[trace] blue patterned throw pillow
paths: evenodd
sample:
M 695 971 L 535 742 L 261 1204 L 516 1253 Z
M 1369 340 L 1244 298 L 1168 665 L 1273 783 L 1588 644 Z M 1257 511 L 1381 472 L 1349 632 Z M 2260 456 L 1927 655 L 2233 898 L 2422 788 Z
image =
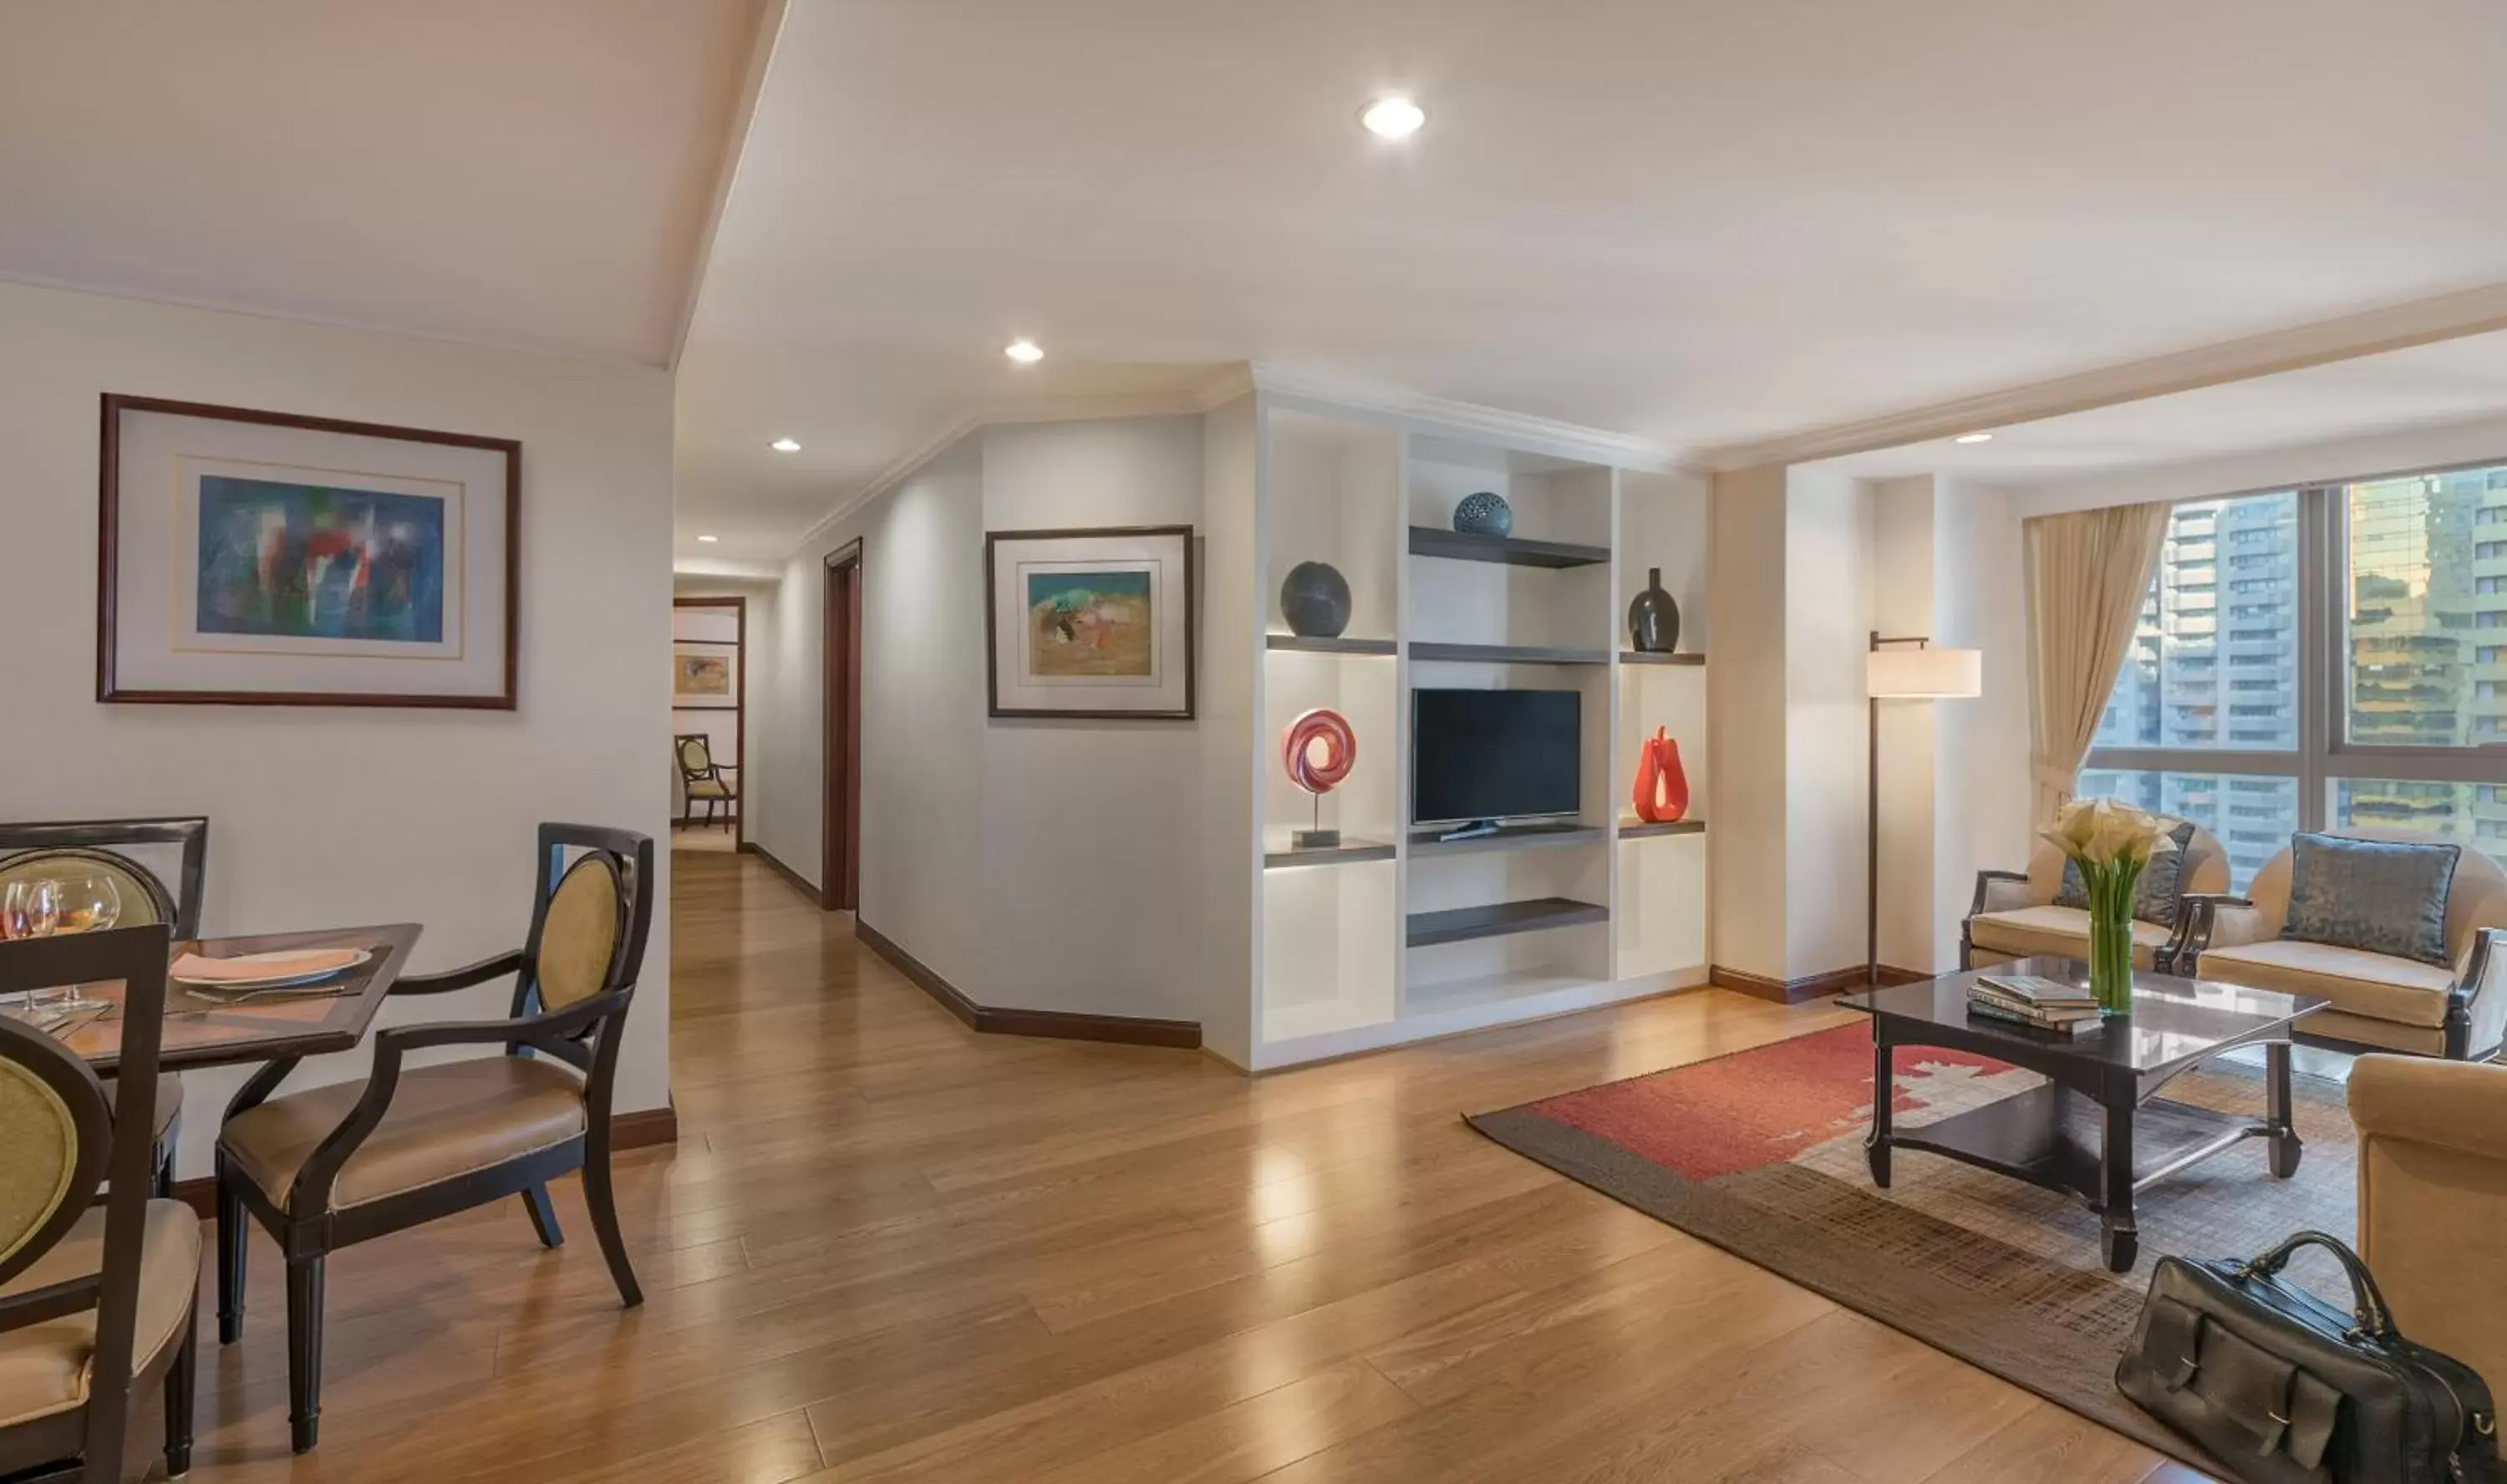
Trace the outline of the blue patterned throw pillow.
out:
M 2281 937 L 2342 947 L 2445 966 L 2449 963 L 2444 927 L 2452 880 L 2461 848 L 2448 843 L 2409 844 L 2303 833 L 2293 838 L 2293 877 Z
M 2175 850 L 2154 855 L 2136 879 L 2133 917 L 2166 928 L 2175 925 L 2185 888 L 2186 854 L 2197 827 L 2192 821 L 2180 821 L 2168 834 Z M 2067 858 L 2053 905 L 2088 910 L 2089 904 L 2086 885 L 2077 863 Z

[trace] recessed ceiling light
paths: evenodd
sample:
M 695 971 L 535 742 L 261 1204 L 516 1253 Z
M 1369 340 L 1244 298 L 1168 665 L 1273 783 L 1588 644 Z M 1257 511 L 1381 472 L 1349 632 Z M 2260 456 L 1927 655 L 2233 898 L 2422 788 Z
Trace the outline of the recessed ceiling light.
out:
M 1361 121 L 1368 130 L 1380 136 L 1394 139 L 1406 138 L 1423 127 L 1427 117 L 1423 109 L 1410 98 L 1402 95 L 1389 95 L 1375 100 L 1362 112 Z
M 788 437 L 783 437 L 773 441 L 769 446 L 774 451 L 786 453 L 799 452 L 802 447 L 798 441 Z
M 1962 445 L 1971 445 L 1980 444 L 1991 441 L 1995 435 L 1989 432 L 1978 432 L 1957 436 L 1952 442 Z
M 1040 362 L 1045 352 L 1032 340 L 1022 338 L 1014 341 L 1004 347 L 1004 354 L 1013 361 L 1025 365 Z
M 719 538 L 713 534 L 700 534 L 695 538 L 701 543 L 717 543 Z

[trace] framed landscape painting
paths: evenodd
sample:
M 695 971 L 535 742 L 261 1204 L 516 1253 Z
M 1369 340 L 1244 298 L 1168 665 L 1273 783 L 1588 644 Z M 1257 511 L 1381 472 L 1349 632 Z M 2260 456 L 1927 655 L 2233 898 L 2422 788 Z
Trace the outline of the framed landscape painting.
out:
M 506 440 L 107 394 L 102 403 L 97 696 L 103 702 L 514 708 L 516 702 L 520 443 Z
M 993 532 L 985 538 L 990 714 L 997 717 L 1079 717 L 1107 719 L 1190 719 L 1194 712 L 1194 533 L 1189 525 Z
M 740 704 L 738 666 L 740 651 L 736 646 L 685 641 L 674 644 L 672 679 L 673 708 L 737 708 Z

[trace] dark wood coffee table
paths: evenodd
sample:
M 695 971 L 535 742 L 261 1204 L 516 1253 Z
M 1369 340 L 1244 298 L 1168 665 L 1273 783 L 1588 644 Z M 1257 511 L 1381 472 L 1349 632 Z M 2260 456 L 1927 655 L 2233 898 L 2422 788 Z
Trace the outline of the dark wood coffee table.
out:
M 1843 997 L 1838 1004 L 1872 1016 L 1875 1049 L 1872 1127 L 1865 1143 L 1873 1179 L 1888 1187 L 1893 1147 L 1936 1153 L 2079 1198 L 2102 1216 L 2102 1254 L 2112 1272 L 2129 1272 L 2137 1256 L 2134 1194 L 2174 1173 L 2253 1137 L 2268 1140 L 2270 1173 L 2284 1179 L 2298 1169 L 2303 1145 L 2291 1123 L 2291 1030 L 2293 1021 L 2328 1003 L 2326 999 L 2136 971 L 2132 1012 L 2078 1035 L 2050 1032 L 1969 1014 L 1966 995 L 1978 973 L 2032 974 L 2085 985 L 2088 966 L 2072 959 L 2034 959 Z M 1997 1059 L 2047 1077 L 2041 1088 L 1903 1133 L 1893 1128 L 1893 1048 L 1911 1045 L 1946 1048 Z M 2261 1122 L 2157 1098 L 2166 1083 L 2218 1055 L 2257 1043 L 2268 1048 L 2268 1107 Z

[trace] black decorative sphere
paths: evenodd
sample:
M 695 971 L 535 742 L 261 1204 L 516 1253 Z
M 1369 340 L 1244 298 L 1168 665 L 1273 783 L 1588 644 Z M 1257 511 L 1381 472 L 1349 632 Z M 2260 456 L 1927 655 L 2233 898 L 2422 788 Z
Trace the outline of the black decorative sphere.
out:
M 1352 598 L 1350 588 L 1342 574 L 1330 564 L 1304 561 L 1290 569 L 1281 589 L 1282 611 L 1293 634 L 1306 637 L 1337 637 L 1344 632 L 1350 618 Z
M 1453 527 L 1457 532 L 1503 538 L 1510 535 L 1513 520 L 1511 508 L 1504 497 L 1493 491 L 1480 491 L 1469 495 L 1458 504 L 1453 514 Z

